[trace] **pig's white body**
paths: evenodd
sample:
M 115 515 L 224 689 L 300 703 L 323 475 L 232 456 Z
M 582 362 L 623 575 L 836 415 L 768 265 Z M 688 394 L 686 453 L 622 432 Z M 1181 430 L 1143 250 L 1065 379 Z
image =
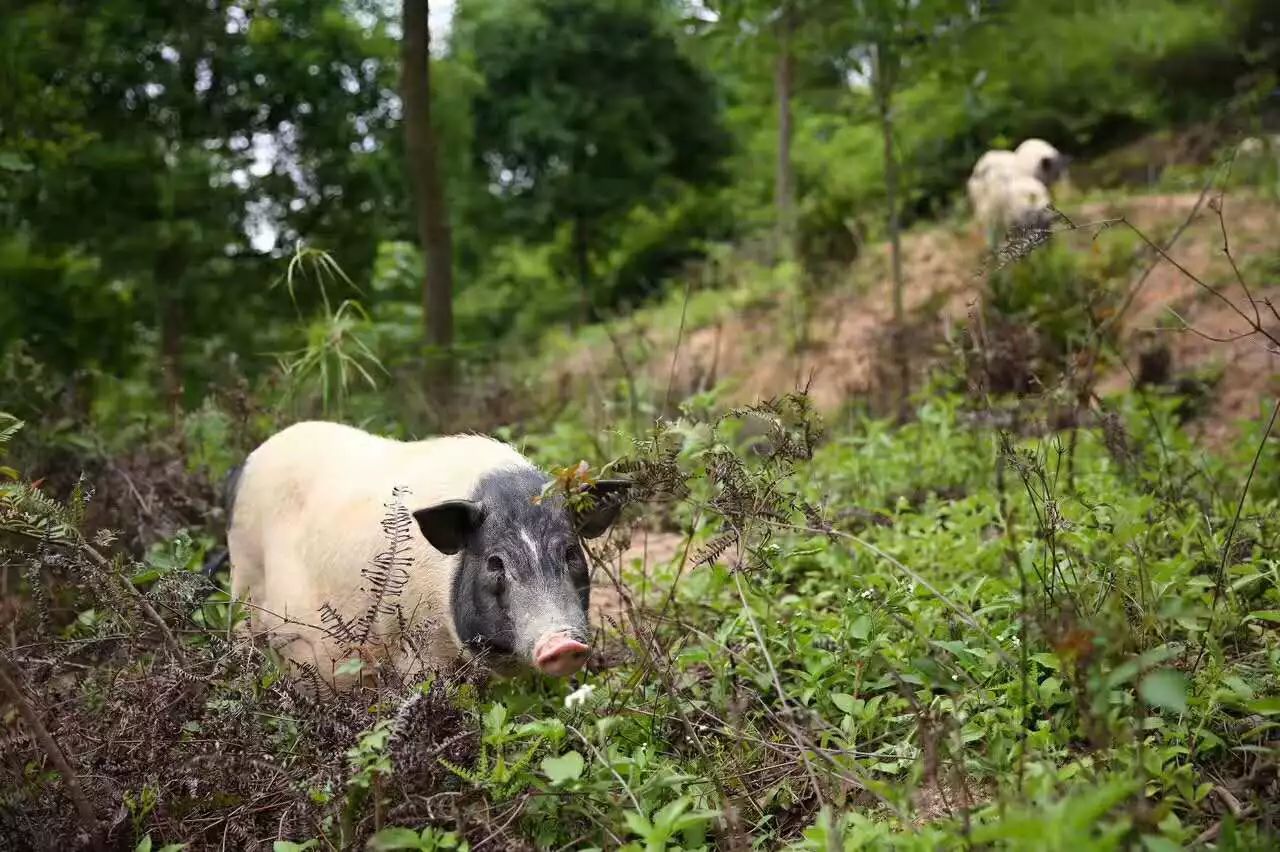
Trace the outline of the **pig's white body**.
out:
M 1023 142 L 1016 151 L 992 150 L 985 152 L 975 165 L 967 184 L 968 195 L 976 220 L 992 240 L 998 240 L 1015 223 L 1027 220 L 1049 207 L 1052 201 L 1047 182 L 1057 176 L 1056 168 L 1047 172 L 1043 166 L 1046 159 L 1056 162 L 1060 155 L 1056 148 L 1041 139 L 1030 139 Z
M 1007 175 L 990 181 L 982 198 L 982 205 L 977 214 L 980 222 L 988 229 L 996 229 L 1001 235 L 1015 224 L 1026 220 L 1035 214 L 1048 208 L 1051 203 L 1049 192 L 1042 182 L 1034 177 L 1023 175 Z
M 482 477 L 496 470 L 531 468 L 532 464 L 513 448 L 484 436 L 460 435 L 413 442 L 391 440 L 335 423 L 305 422 L 287 428 L 266 441 L 248 457 L 238 480 L 229 538 L 232 595 L 248 602 L 253 632 L 271 634 L 283 657 L 295 663 L 311 663 L 326 680 L 341 682 L 350 678 L 332 676 L 343 659 L 342 641 L 326 634 L 319 612 L 326 602 L 349 624 L 358 620 L 372 601 L 363 572 L 389 546 L 382 524 L 396 488 L 404 489 L 401 500 L 410 511 L 447 500 L 468 498 Z M 446 556 L 430 546 L 412 523 L 405 546 L 410 560 L 407 582 L 396 599 L 408 627 L 426 639 L 418 646 L 428 665 L 443 666 L 463 653 L 451 617 L 450 591 L 459 556 Z M 394 636 L 401 630 L 396 616 L 380 614 L 361 653 L 403 667 L 412 661 L 400 654 Z
M 985 227 L 991 223 L 993 208 L 998 201 L 1001 186 L 1010 176 L 1019 173 L 1019 162 L 1014 152 L 1005 150 L 989 150 L 983 154 L 976 163 L 966 186 L 971 206 L 976 220 Z

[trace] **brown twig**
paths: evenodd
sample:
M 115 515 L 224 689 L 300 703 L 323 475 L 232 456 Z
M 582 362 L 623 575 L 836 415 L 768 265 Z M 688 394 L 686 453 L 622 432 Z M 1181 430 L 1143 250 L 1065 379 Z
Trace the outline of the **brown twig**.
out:
M 102 848 L 100 827 L 93 808 L 86 797 L 63 751 L 41 720 L 39 715 L 18 684 L 19 676 L 5 657 L 0 654 L 0 686 L 15 705 L 45 754 L 63 779 L 67 795 L 76 810 L 78 821 L 87 833 L 94 848 Z
M 167 623 L 146 598 L 123 573 L 115 570 L 112 563 L 79 535 L 77 540 L 69 544 L 78 547 L 100 567 L 118 578 L 120 582 L 130 594 L 150 621 L 158 628 L 167 646 L 180 659 L 183 655 L 183 649 Z

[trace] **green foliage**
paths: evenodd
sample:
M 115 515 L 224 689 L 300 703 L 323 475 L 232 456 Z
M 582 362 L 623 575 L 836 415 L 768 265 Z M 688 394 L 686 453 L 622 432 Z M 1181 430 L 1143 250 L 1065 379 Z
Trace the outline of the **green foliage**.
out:
M 392 770 L 388 746 L 393 729 L 391 720 L 382 720 L 369 730 L 363 733 L 357 742 L 347 753 L 351 773 L 347 780 L 348 797 L 344 815 L 345 836 L 350 837 L 350 824 L 370 796 L 378 796 L 378 784 L 390 775 Z
M 166 844 L 158 847 L 154 847 L 151 837 L 148 833 L 135 847 L 135 852 L 153 852 L 153 848 L 158 852 L 183 852 L 186 848 L 187 844 Z
M 686 57 L 649 5 L 623 0 L 603 4 L 592 0 L 506 0 L 496 4 L 465 4 L 460 8 L 455 46 L 483 76 L 484 86 L 473 101 L 475 169 L 489 187 L 486 199 L 476 201 L 476 227 L 488 233 L 516 233 L 543 238 L 556 235 L 562 226 L 569 230 L 564 270 L 584 287 L 592 286 L 592 258 L 614 238 L 619 219 L 638 205 L 663 203 L 682 185 L 698 186 L 713 180 L 729 142 L 720 124 L 711 81 Z
M 209 487 L 280 421 L 318 415 L 365 422 L 405 437 L 451 421 L 406 390 L 421 388 L 421 260 L 406 228 L 394 45 L 383 5 L 290 1 L 174 8 L 112 0 L 83 8 L 36 1 L 12 12 L 0 34 L 0 341 L 0 625 L 28 693 L 123 849 L 246 843 L 272 835 L 277 852 L 318 848 L 919 849 L 1181 849 L 1214 827 L 1220 849 L 1266 848 L 1280 719 L 1279 458 L 1264 399 L 1237 444 L 1213 455 L 1175 425 L 1176 400 L 1133 394 L 1093 401 L 1099 416 L 1054 433 L 1048 401 L 956 396 L 957 376 L 941 376 L 902 422 L 843 416 L 825 436 L 805 397 L 723 411 L 719 378 L 668 387 L 671 348 L 686 332 L 771 307 L 794 318 L 785 342 L 800 351 L 828 287 L 855 261 L 884 201 L 882 118 L 891 117 L 907 218 L 947 209 L 980 150 L 1038 134 L 1073 152 L 1104 151 L 1150 129 L 1254 108 L 1260 133 L 1277 54 L 1269 4 L 1175 0 L 949 4 L 808 0 L 702 4 L 569 0 L 460 2 L 449 54 L 431 65 L 458 251 L 457 323 L 467 379 L 521 413 L 464 412 L 567 478 L 603 470 L 633 478 L 646 507 L 634 537 L 667 535 L 671 560 L 627 561 L 624 541 L 593 542 L 601 579 L 620 571 L 637 617 L 600 638 L 598 664 L 572 684 L 531 676 L 473 685 L 474 665 L 420 688 L 352 657 L 339 670 L 379 684 L 354 695 L 302 696 L 275 650 L 235 639 L 247 611 L 197 574 L 219 525 Z M 1036 336 L 1021 365 L 1056 378 L 1107 324 L 1141 253 L 1131 233 L 1069 232 L 991 277 L 986 320 Z M 30 730 L 0 713 L 0 825 L 63 826 L 65 785 Z M 794 150 L 803 265 L 765 260 L 777 135 L 773 72 L 786 14 L 796 67 Z M 1273 140 L 1235 160 L 1232 180 L 1265 196 L 1277 192 Z M 580 388 L 570 359 L 586 355 L 618 364 Z M 565 334 L 587 284 L 601 324 Z M 1250 280 L 1269 281 L 1280 267 L 1266 250 L 1240 261 Z M 174 448 L 162 474 L 129 465 L 160 442 Z M 1202 185 L 1200 169 L 1168 172 L 1166 189 Z M 92 527 L 128 517 L 127 539 Z
M 266 318 L 288 319 L 263 299 L 264 256 L 251 245 L 250 234 L 273 231 L 287 242 L 303 227 L 311 240 L 337 239 L 361 267 L 372 250 L 371 233 L 386 229 L 381 213 L 403 206 L 394 194 L 387 201 L 386 156 L 376 152 L 391 128 L 386 102 L 394 46 L 376 15 L 359 23 L 332 4 L 281 2 L 262 10 L 221 5 L 182 9 L 113 0 L 68 13 L 55 3 L 31 3 L 7 17 L 4 96 L 0 103 L 0 149 L 10 166 L 0 173 L 0 216 L 7 236 L 0 244 L 0 274 L 7 284 L 0 302 L 0 340 L 25 339 L 37 357 L 63 372 L 95 368 L 118 375 L 136 360 L 135 342 L 147 342 L 150 382 L 159 384 L 162 352 L 167 392 L 176 394 L 186 376 L 196 388 L 211 376 L 202 342 L 253 350 Z
M 1005 320 L 1034 332 L 1040 342 L 1042 379 L 1058 372 L 1069 353 L 1085 350 L 1100 333 L 1104 346 L 1115 342 L 1116 328 L 1109 322 L 1122 303 L 1130 272 L 1139 257 L 1137 238 L 1131 232 L 1114 230 L 1092 235 L 1063 230 L 1046 245 L 992 272 L 988 279 L 989 298 L 986 307 Z
M 288 841 L 277 840 L 273 842 L 273 852 L 304 852 L 313 848 L 317 845 L 317 840 L 311 839 L 301 843 L 297 843 Z
M 508 708 L 501 703 L 494 703 L 483 716 L 484 727 L 480 750 L 473 768 L 465 768 L 441 757 L 440 763 L 455 775 L 476 787 L 487 791 L 497 800 L 508 798 L 528 782 L 528 767 L 548 736 L 558 739 L 563 736 L 563 727 L 552 721 L 542 724 L 518 726 L 508 720 Z M 524 750 L 511 754 L 504 748 L 510 744 L 517 744 Z
M 713 810 L 696 811 L 691 809 L 695 803 L 692 797 L 684 796 L 671 801 L 649 816 L 636 811 L 628 811 L 624 815 L 628 828 L 643 844 L 644 852 L 663 852 L 677 835 L 681 838 L 680 849 L 693 850 L 705 848 L 705 829 L 718 816 L 718 812 Z
M 69 501 L 64 503 L 46 494 L 35 484 L 21 477 L 18 471 L 8 466 L 0 466 L 0 533 L 14 535 L 37 541 L 64 542 L 74 541 L 78 535 L 77 528 L 83 517 L 84 497 L 82 483 L 78 482 Z M 0 461 L 5 458 L 9 444 L 26 424 L 11 415 L 0 411 Z
M 966 400 L 940 394 L 924 402 L 907 425 L 867 419 L 837 430 L 825 444 L 805 450 L 818 425 L 799 400 L 719 415 L 707 401 L 688 403 L 680 417 L 638 436 L 618 435 L 616 468 L 645 488 L 680 495 L 680 527 L 695 530 L 691 561 L 672 593 L 681 622 L 656 622 L 642 644 L 631 636 L 634 660 L 586 676 L 595 698 L 589 706 L 564 700 L 570 685 L 524 677 L 446 693 L 476 738 L 475 749 L 455 758 L 428 746 L 429 764 L 446 770 L 436 790 L 476 797 L 514 833 L 539 848 L 577 842 L 640 850 L 705 850 L 728 832 L 742 832 L 763 847 L 949 849 L 980 842 L 998 849 L 1185 845 L 1215 818 L 1207 797 L 1234 750 L 1262 743 L 1280 706 L 1273 614 L 1280 610 L 1273 560 L 1254 545 L 1232 563 L 1217 607 L 1211 573 L 1242 483 L 1227 461 L 1200 456 L 1169 424 L 1167 407 L 1123 399 L 1118 413 L 1136 457 L 1121 459 L 1105 429 L 1081 429 L 1070 487 L 1062 474 L 1063 444 L 1052 438 L 1004 436 L 967 424 Z M 339 756 L 338 772 L 309 776 L 310 799 L 329 843 L 378 849 L 460 849 L 481 839 L 454 825 L 387 819 L 403 775 L 405 709 L 390 717 L 386 698 L 356 698 L 365 724 Z M 242 717 L 277 686 L 278 672 L 266 665 L 238 688 L 220 687 L 190 737 L 218 720 Z M 150 590 L 192 568 L 190 544 L 178 541 L 156 548 L 136 582 Z M 1265 542 L 1276 536 L 1277 498 L 1265 489 L 1247 496 L 1239 540 Z M 123 800 L 139 838 L 172 806 L 163 788 L 143 785 Z M 270 750 L 287 768 L 310 734 L 273 712 Z M 107 604 L 84 611 L 67 637 L 85 641 L 120 628 Z M 915 802 L 941 785 L 956 811 L 917 824 Z M 676 565 L 650 563 L 642 575 L 665 595 L 676 577 Z M 538 452 L 564 460 L 582 438 L 540 438 Z M 743 424 L 764 420 L 764 435 L 742 453 Z M 839 792 L 852 778 L 876 804 L 870 807 Z M 829 799 L 824 811 L 809 798 L 811 771 Z M 1256 827 L 1234 827 L 1247 849 Z M 793 811 L 804 818 L 785 829 L 779 820 Z M 1184 486 L 1213 480 L 1219 493 Z
M 378 386 L 373 373 L 385 371 L 381 362 L 362 337 L 369 325 L 369 316 L 359 301 L 348 298 L 334 305 L 329 290 L 336 286 L 354 286 L 338 264 L 325 252 L 300 246 L 289 263 L 283 281 L 291 300 L 298 304 L 297 288 L 303 279 L 309 280 L 319 293 L 321 313 L 308 324 L 303 348 L 279 355 L 279 364 L 287 383 L 287 396 L 295 402 L 318 396 L 321 413 L 343 415 L 353 381 L 359 380 L 375 391 Z
M 374 852 L 392 852 L 392 850 L 416 850 L 416 852 L 437 852 L 437 850 L 458 850 L 458 852 L 467 852 L 470 848 L 468 843 L 460 840 L 455 832 L 447 832 L 428 827 L 420 831 L 397 827 L 392 827 L 381 830 L 370 838 L 366 848 Z
M 582 775 L 585 764 L 583 757 L 579 752 L 571 750 L 560 756 L 544 758 L 540 765 L 543 773 L 553 785 L 556 785 L 578 780 Z
M 1187 686 L 1185 677 L 1175 670 L 1161 669 L 1144 676 L 1139 684 L 1139 695 L 1151 706 L 1176 712 L 1185 712 L 1187 708 Z

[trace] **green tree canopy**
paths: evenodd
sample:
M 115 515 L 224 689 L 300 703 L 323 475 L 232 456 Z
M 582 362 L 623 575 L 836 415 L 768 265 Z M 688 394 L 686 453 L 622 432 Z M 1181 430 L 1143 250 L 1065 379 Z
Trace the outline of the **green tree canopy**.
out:
M 100 3 L 33 3 L 6 14 L 0 122 L 1 212 L 9 231 L 0 254 L 0 270 L 16 294 L 0 309 L 0 329 L 21 331 L 38 356 L 57 365 L 119 371 L 129 366 L 137 344 L 159 337 L 169 393 L 179 393 L 183 371 L 199 366 L 189 351 L 193 337 L 239 334 L 240 350 L 260 351 L 267 242 L 274 231 L 277 245 L 304 233 L 312 241 L 340 243 L 359 263 L 372 259 L 377 240 L 402 202 L 398 161 L 388 161 L 383 140 L 395 118 L 393 45 L 374 12 L 351 16 L 339 4 L 278 0 L 254 3 L 167 4 L 142 0 L 106 0 Z
M 717 93 L 709 78 L 683 54 L 659 7 L 636 0 L 509 0 L 499 3 L 465 4 L 460 8 L 456 45 L 485 81 L 474 102 L 473 159 L 487 192 L 474 207 L 478 225 L 488 230 L 545 238 L 567 223 L 572 229 L 578 272 L 585 276 L 589 252 L 601 243 L 611 223 L 637 205 L 658 202 L 682 185 L 703 185 L 721 178 L 720 164 L 730 145 L 721 122 Z

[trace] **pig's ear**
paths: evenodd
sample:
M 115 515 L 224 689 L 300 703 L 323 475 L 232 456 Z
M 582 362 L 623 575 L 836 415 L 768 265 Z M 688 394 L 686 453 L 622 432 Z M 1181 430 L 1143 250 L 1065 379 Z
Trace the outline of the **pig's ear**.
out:
M 632 485 L 631 481 L 616 479 L 598 480 L 583 491 L 591 498 L 590 506 L 575 513 L 575 522 L 580 535 L 587 539 L 596 538 L 605 533 L 617 519 Z
M 447 555 L 457 554 L 482 523 L 484 515 L 483 507 L 478 503 L 467 500 L 449 500 L 427 508 L 415 511 L 413 515 L 423 535 L 434 548 Z

